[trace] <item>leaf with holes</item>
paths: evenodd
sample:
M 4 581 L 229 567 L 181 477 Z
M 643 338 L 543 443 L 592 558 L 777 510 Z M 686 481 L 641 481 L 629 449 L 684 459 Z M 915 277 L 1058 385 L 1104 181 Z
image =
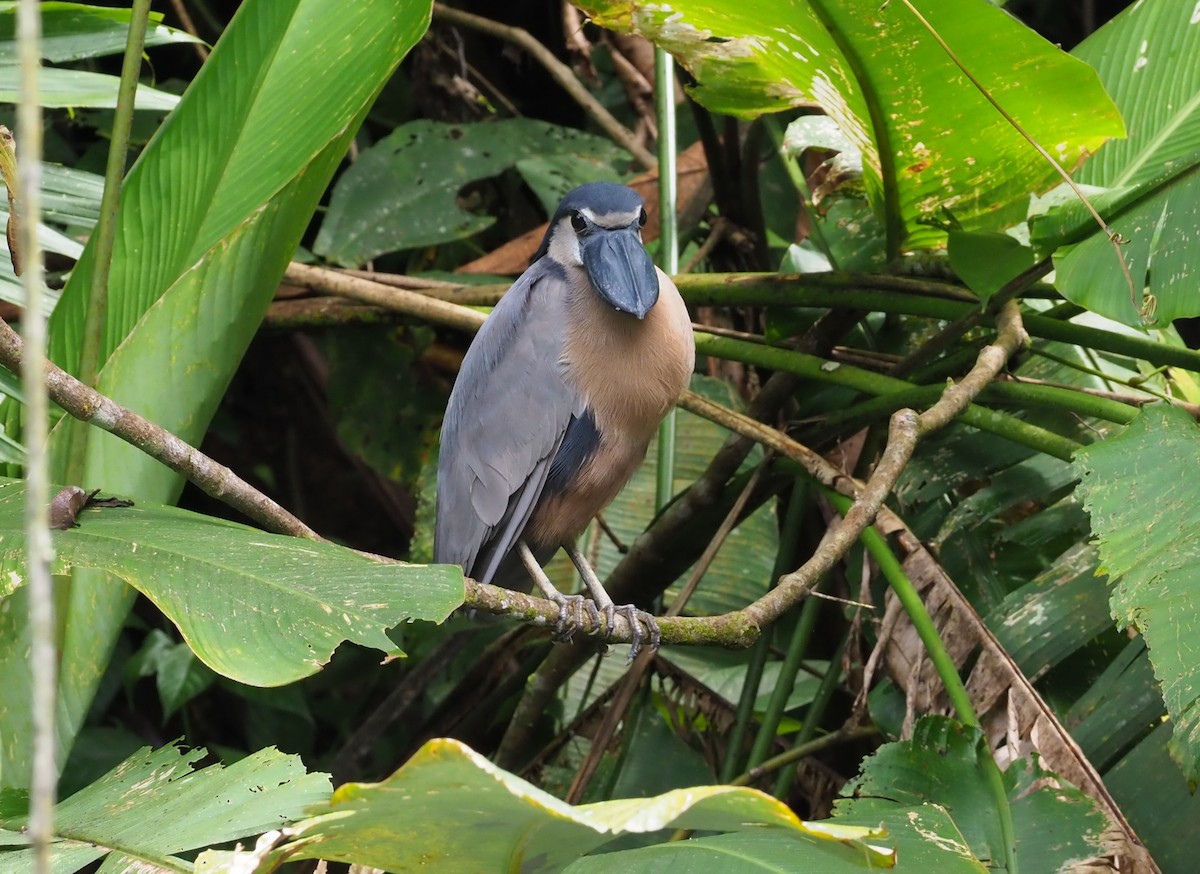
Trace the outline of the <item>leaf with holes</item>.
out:
M 1047 189 L 1058 177 L 1054 169 L 1006 121 L 964 75 L 904 2 L 880 3 L 875 0 L 774 0 L 749 4 L 743 0 L 681 0 L 667 4 L 643 4 L 620 0 L 588 0 L 579 4 L 601 25 L 646 36 L 673 54 L 697 78 L 692 95 L 712 111 L 747 117 L 817 103 L 862 153 L 865 185 L 886 229 L 889 253 L 944 242 L 942 227 L 955 222 L 965 230 L 999 230 L 1024 218 L 1029 191 Z M 1013 118 L 1069 168 L 1125 130 L 1120 117 L 1093 70 L 1050 44 L 1007 13 L 984 0 L 912 0 L 961 61 Z

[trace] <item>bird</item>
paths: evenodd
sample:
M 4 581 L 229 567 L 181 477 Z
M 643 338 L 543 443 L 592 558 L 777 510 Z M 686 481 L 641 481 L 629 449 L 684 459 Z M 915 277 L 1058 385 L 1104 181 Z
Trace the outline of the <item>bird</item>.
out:
M 575 541 L 594 517 L 616 497 L 642 461 L 658 427 L 688 385 L 696 359 L 689 312 L 672 280 L 654 265 L 640 238 L 647 219 L 643 197 L 625 185 L 593 181 L 569 191 L 557 208 L 530 265 L 495 306 L 468 349 L 450 395 L 440 437 L 434 551 L 435 562 L 458 565 L 475 580 L 516 589 L 530 577 L 542 594 L 560 607 L 555 636 L 566 641 L 581 626 L 584 609 L 609 638 L 618 612 L 625 616 L 631 630 L 631 659 L 647 639 L 656 650 L 661 634 L 652 615 L 631 605 L 616 606 Z M 567 550 L 592 599 L 559 593 L 542 568 L 560 548 Z

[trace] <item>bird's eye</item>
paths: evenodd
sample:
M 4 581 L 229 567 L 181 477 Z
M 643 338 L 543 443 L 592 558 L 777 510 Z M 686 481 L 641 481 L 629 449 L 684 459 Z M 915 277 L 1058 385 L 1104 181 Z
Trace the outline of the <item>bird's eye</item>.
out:
M 578 211 L 574 211 L 571 215 L 571 224 L 576 233 L 582 234 L 586 231 L 588 226 L 586 221 L 582 214 Z
M 638 221 L 639 228 L 644 228 L 647 222 L 648 218 L 645 208 L 641 208 L 639 216 Z

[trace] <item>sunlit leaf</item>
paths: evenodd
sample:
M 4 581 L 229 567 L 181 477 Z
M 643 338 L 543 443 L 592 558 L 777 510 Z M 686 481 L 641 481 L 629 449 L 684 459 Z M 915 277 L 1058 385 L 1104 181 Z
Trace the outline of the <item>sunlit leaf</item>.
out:
M 396 4 L 387 0 L 249 0 L 240 5 L 207 62 L 126 177 L 118 213 L 97 389 L 194 444 L 199 444 L 328 183 L 377 93 L 428 26 L 431 3 Z M 86 714 L 134 594 L 93 571 L 77 570 L 70 584 L 60 589 L 60 762 Z M 181 477 L 129 444 L 99 431 L 90 435 L 84 472 L 74 479 L 143 500 L 171 503 L 182 488 Z M 89 242 L 49 323 L 49 354 L 65 370 L 76 372 L 95 269 L 95 243 Z M 0 686 L 21 701 L 29 693 L 25 598 L 18 592 L 0 613 Z M 20 785 L 28 776 L 29 708 L 0 708 L 1 785 Z M 50 449 L 58 480 L 63 481 L 68 445 L 80 426 L 61 420 L 52 432 Z M 13 424 L 12 410 L 5 410 L 6 428 Z
M 112 108 L 116 106 L 119 78 L 111 75 L 80 70 L 46 67 L 39 72 L 39 102 L 43 107 L 60 108 Z M 135 109 L 169 111 L 179 103 L 179 96 L 145 85 L 138 85 L 135 101 Z M 17 65 L 10 63 L 0 63 L 0 103 L 15 104 L 19 98 L 19 79 Z
M 42 32 L 40 50 L 42 58 L 53 63 L 60 63 L 123 52 L 126 45 L 131 11 L 69 2 L 43 2 L 39 4 Z M 147 48 L 172 43 L 195 43 L 201 41 L 187 32 L 162 25 L 163 13 L 151 11 L 145 37 L 145 44 Z M 16 2 L 2 2 L 0 6 L 0 57 L 16 57 Z
M 1127 324 L 1164 326 L 1176 318 L 1200 314 L 1195 288 L 1200 273 L 1195 256 L 1195 232 L 1200 223 L 1200 63 L 1200 28 L 1193 4 L 1169 0 L 1147 0 L 1132 5 L 1078 46 L 1072 53 L 1094 66 L 1127 121 L 1131 137 L 1124 142 L 1109 144 L 1079 172 L 1079 181 L 1112 189 L 1111 207 L 1098 203 L 1113 229 L 1127 243 L 1119 249 L 1133 278 L 1133 291 L 1106 234 L 1095 228 L 1077 203 L 1064 208 L 1086 226 L 1091 237 L 1056 254 L 1057 287 L 1073 302 Z
M 1052 167 L 988 104 L 904 3 L 869 0 L 813 0 L 748 3 L 737 0 L 695 0 L 658 5 L 612 0 L 588 0 L 579 4 L 602 25 L 646 35 L 676 56 L 695 75 L 694 97 L 714 112 L 750 116 L 815 103 L 837 122 L 846 136 L 862 152 L 865 180 L 877 213 L 886 224 L 889 252 L 942 242 L 945 236 L 928 225 L 946 226 L 949 213 L 964 230 L 1000 229 L 1022 218 L 1029 191 L 1046 189 L 1058 178 Z M 994 98 L 1064 165 L 1072 166 L 1111 137 L 1124 135 L 1121 119 L 1092 70 L 1053 46 L 1000 9 L 982 0 L 916 0 L 915 4 Z
M 773 827 L 783 833 L 845 843 L 880 868 L 893 857 L 889 849 L 872 850 L 866 841 L 887 843 L 875 828 L 801 822 L 784 803 L 754 789 L 715 786 L 677 790 L 651 798 L 616 800 L 574 807 L 499 768 L 456 740 L 432 740 L 384 783 L 350 783 L 340 787 L 313 817 L 294 826 L 294 846 L 281 846 L 255 871 L 270 871 L 285 858 L 322 858 L 399 871 L 428 867 L 447 872 L 488 871 L 555 872 L 619 834 L 648 832 L 669 827 L 727 831 Z M 197 872 L 230 872 L 238 862 L 238 854 L 205 853 L 197 861 Z

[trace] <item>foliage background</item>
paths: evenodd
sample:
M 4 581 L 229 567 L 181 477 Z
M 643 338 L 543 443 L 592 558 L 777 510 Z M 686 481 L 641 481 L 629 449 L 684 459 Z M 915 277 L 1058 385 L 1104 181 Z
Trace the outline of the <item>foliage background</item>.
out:
M 218 51 L 262 68 L 261 88 L 245 91 L 189 44 L 165 39 L 148 48 L 142 81 L 167 94 L 208 88 L 207 103 L 186 101 L 157 136 L 163 159 L 131 170 L 119 236 L 129 248 L 113 257 L 117 315 L 108 324 L 98 386 L 200 444 L 335 543 L 420 562 L 428 557 L 430 467 L 436 457 L 436 425 L 468 337 L 451 329 L 365 307 L 321 313 L 303 304 L 316 295 L 275 279 L 289 258 L 457 282 L 493 283 L 524 268 L 523 255 L 502 247 L 540 224 L 562 192 L 587 179 L 632 180 L 640 168 L 528 53 L 409 3 L 405 28 L 396 27 L 391 3 L 365 3 L 327 31 L 328 3 L 245 4 L 239 15 L 259 17 Z M 856 547 L 822 585 L 839 597 L 881 605 L 872 618 L 838 602 L 810 601 L 775 625 L 756 653 L 667 648 L 636 692 L 611 743 L 592 745 L 625 663 L 617 655 L 590 661 L 511 746 L 514 709 L 549 648 L 544 636 L 460 617 L 401 626 L 374 649 L 343 643 L 325 669 L 287 685 L 249 686 L 214 672 L 195 640 L 185 641 L 158 587 L 164 574 L 103 565 L 150 596 L 100 602 L 78 581 L 63 584 L 65 752 L 59 795 L 69 797 L 145 745 L 160 748 L 179 737 L 229 766 L 282 767 L 260 751 L 273 746 L 337 781 L 376 780 L 392 773 L 432 737 L 453 737 L 574 802 L 639 796 L 730 780 L 769 755 L 825 736 L 835 744 L 755 783 L 818 820 L 836 809 L 844 822 L 903 819 L 896 812 L 838 797 L 844 786 L 894 798 L 931 749 L 949 756 L 944 782 L 987 783 L 981 737 L 956 724 L 916 722 L 916 737 L 864 759 L 881 740 L 837 734 L 853 715 L 887 738 L 913 737 L 915 716 L 950 710 L 933 674 L 904 673 L 916 661 L 899 632 L 877 650 L 892 679 L 863 680 L 884 626 L 885 582 L 877 567 Z M 1165 115 L 1181 121 L 1175 154 L 1153 156 L 1167 171 L 1144 181 L 1122 172 L 1145 141 L 1134 138 L 1083 164 L 1080 179 L 1109 188 L 1106 217 L 1132 222 L 1135 246 L 1152 242 L 1150 256 L 1130 256 L 1164 316 L 1149 335 L 1083 312 L 1130 316 L 1089 296 L 1116 263 L 1064 210 L 1033 228 L 1035 252 L 978 233 L 988 216 L 957 225 L 909 194 L 903 208 L 879 212 L 883 182 L 850 168 L 844 180 L 825 160 L 848 149 L 798 125 L 788 132 L 794 159 L 777 150 L 786 124 L 809 113 L 795 109 L 762 123 L 711 115 L 700 104 L 681 103 L 679 151 L 700 142 L 702 160 L 683 166 L 683 263 L 698 255 L 697 273 L 812 271 L 831 267 L 906 277 L 929 286 L 913 296 L 864 280 L 796 299 L 728 297 L 681 281 L 700 322 L 777 341 L 804 334 L 829 307 L 852 313 L 819 348 L 821 371 L 876 373 L 907 358 L 930 339 L 949 338 L 936 354 L 920 353 L 909 376 L 935 391 L 918 402 L 878 379 L 812 381 L 791 390 L 770 423 L 863 473 L 884 442 L 888 412 L 933 401 L 939 382 L 960 375 L 992 333 L 987 323 L 946 330 L 969 315 L 966 299 L 948 301 L 940 282 L 986 299 L 1008 278 L 1057 249 L 1058 277 L 1075 277 L 1026 289 L 1023 304 L 1033 344 L 1013 365 L 1025 392 L 1000 382 L 980 401 L 1070 445 L 1090 444 L 1126 425 L 1147 396 L 1196 400 L 1197 359 L 1186 350 L 1193 312 L 1159 286 L 1172 227 L 1189 227 L 1196 111 L 1127 90 L 1105 76 L 1120 48 L 1094 40 L 1080 52 L 1099 71 L 1134 135 Z M 1143 595 L 1154 580 L 1132 586 L 1119 631 L 1101 570 L 1119 574 L 1145 556 L 1145 545 L 1088 540 L 1156 526 L 1163 564 L 1182 569 L 1181 602 L 1189 600 L 1186 539 L 1192 521 L 1153 510 L 1167 484 L 1187 483 L 1187 418 L 1138 422 L 1085 506 L 1073 485 L 1107 460 L 1098 451 L 1075 463 L 1016 438 L 1010 422 L 988 430 L 956 424 L 922 444 L 890 504 L 926 545 L 975 611 L 967 632 L 932 609 L 945 640 L 991 634 L 1066 727 L 1163 870 L 1189 870 L 1185 840 L 1199 813 L 1187 785 L 1195 776 L 1195 744 L 1177 726 L 1190 726 L 1192 662 L 1155 639 L 1189 629 L 1195 612 L 1150 618 Z M 751 493 L 753 512 L 733 530 L 688 606 L 696 616 L 737 609 L 814 550 L 832 515 L 829 502 L 777 460 Z M 647 44 L 589 27 L 579 32 L 596 50 L 587 59 L 569 48 L 577 36 L 562 7 L 544 1 L 473 10 L 523 29 L 573 67 L 593 98 L 643 136 L 654 125 L 636 76 Z M 58 289 L 96 215 L 113 112 L 104 106 L 49 112 L 46 159 L 63 168 L 48 222 L 63 236 L 51 254 L 51 285 Z M 107 437 L 90 438 L 84 467 L 72 467 L 66 420 L 55 429 L 59 478 L 237 520 L 229 509 Z M 776 368 L 714 344 L 696 391 L 734 410 L 757 399 Z M 994 796 L 939 797 L 928 784 L 898 800 L 939 803 L 951 812 L 933 829 L 955 830 L 973 855 L 995 862 L 1006 839 L 979 825 L 997 819 Z M 1122 9 L 1123 3 L 1009 3 L 1008 11 L 1070 50 Z M 684 536 L 657 541 L 662 568 L 684 572 L 703 548 L 763 457 L 751 453 L 707 513 L 696 513 Z M 87 253 L 66 282 L 63 305 L 54 313 L 51 353 L 72 370 L 83 330 L 91 262 Z M 674 481 L 678 492 L 702 479 L 726 432 L 682 413 Z M 631 543 L 653 517 L 654 458 L 606 516 L 618 542 Z M 164 22 L 216 44 L 239 4 L 193 1 L 164 7 Z M 1005 790 L 1018 829 L 1037 830 L 1039 772 L 1009 768 Z M 20 689 L 20 592 L 7 593 L 3 672 L 10 690 Z M 289 821 L 323 800 L 323 787 L 291 768 L 293 795 L 279 803 Z M 0 785 L 22 787 L 19 720 L 7 722 Z M 120 57 L 90 51 L 48 59 L 75 71 L 118 74 Z M 1073 837 L 1102 832 L 1085 802 L 1047 814 Z M 135 113 L 130 164 L 163 122 L 164 111 Z M 185 381 L 161 379 L 185 342 L 200 362 Z M 588 535 L 602 572 L 617 566 L 621 553 L 599 530 Z M 158 851 L 166 855 L 267 829 L 254 824 Z M 949 261 L 940 256 L 897 259 L 903 248 L 950 238 Z M 634 854 L 622 869 L 660 863 L 629 836 L 606 848 Z M 289 624 L 248 632 L 247 653 L 278 633 L 309 639 Z M 440 620 L 454 606 L 453 593 L 408 614 Z M 1006 208 L 1051 185 L 1022 177 Z M 1045 847 L 1022 847 L 1028 871 L 1057 858 Z M 805 207 L 809 189 L 828 183 L 823 204 Z M 158 173 L 169 175 L 176 198 L 163 204 Z M 408 658 L 380 663 L 378 649 L 403 649 Z M 1094 521 L 1129 512 L 1111 531 Z M 887 45 L 872 68 L 885 81 Z M 986 690 L 970 686 L 982 716 Z

